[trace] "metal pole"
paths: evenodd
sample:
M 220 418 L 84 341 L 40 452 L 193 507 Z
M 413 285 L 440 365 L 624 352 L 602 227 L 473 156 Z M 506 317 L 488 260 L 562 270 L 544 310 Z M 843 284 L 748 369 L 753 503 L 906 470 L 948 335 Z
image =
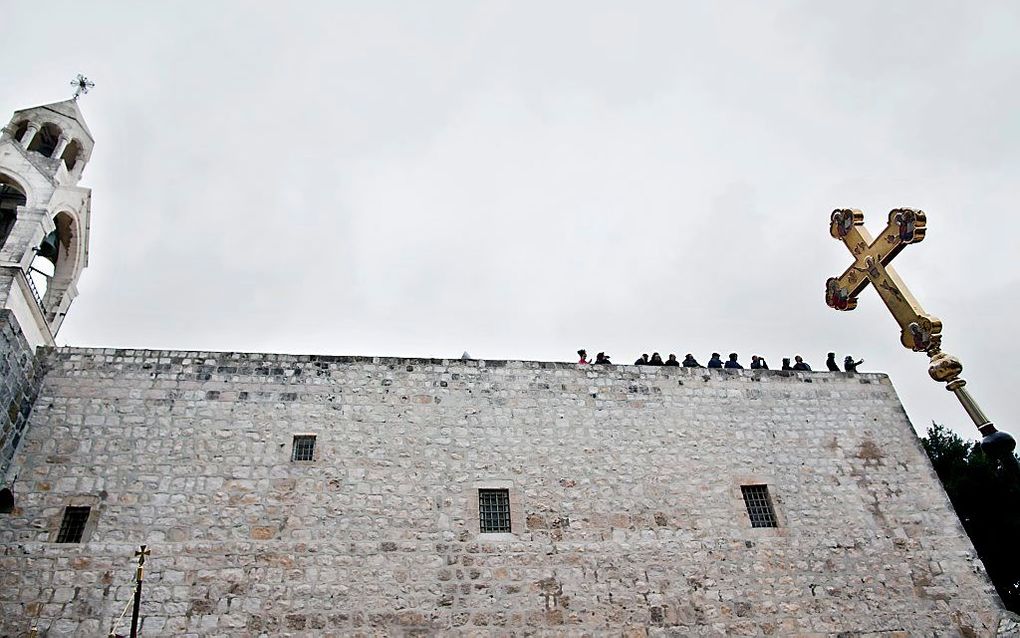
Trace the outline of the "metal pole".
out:
M 136 571 L 136 586 L 134 598 L 130 638 L 137 638 L 138 634 L 138 626 L 143 578 L 145 558 L 150 552 L 146 549 L 146 545 L 141 545 L 140 550 L 134 553 L 138 558 L 138 565 Z
M 139 576 L 136 583 L 136 588 L 134 594 L 134 599 L 130 637 L 133 638 L 137 638 L 138 633 L 137 633 L 141 599 L 142 583 L 141 577 Z M 138 568 L 139 575 L 142 568 Z
M 1015 439 L 1008 433 L 999 431 L 986 415 L 965 387 L 967 382 L 959 377 L 963 369 L 962 363 L 955 357 L 943 352 L 936 346 L 927 351 L 931 359 L 929 374 L 935 381 L 945 383 L 946 389 L 954 394 L 982 436 L 980 444 L 982 451 L 991 458 L 1000 462 L 1006 471 L 1015 475 L 1020 474 L 1020 468 L 1013 453 L 1016 446 Z

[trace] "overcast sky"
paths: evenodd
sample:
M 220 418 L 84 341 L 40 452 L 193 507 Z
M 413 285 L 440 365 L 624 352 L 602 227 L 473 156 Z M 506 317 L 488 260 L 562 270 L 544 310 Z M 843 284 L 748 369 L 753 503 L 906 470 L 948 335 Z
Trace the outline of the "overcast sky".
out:
M 81 184 L 93 188 L 90 262 L 57 342 L 70 345 L 376 355 L 571 360 L 579 346 L 629 364 L 642 352 L 693 353 L 705 364 L 710 351 L 764 354 L 772 366 L 797 353 L 821 370 L 828 350 L 864 357 L 863 370 L 889 372 L 917 430 L 936 419 L 973 438 L 976 433 L 952 395 L 926 377 L 927 357 L 900 347 L 896 323 L 870 287 L 853 313 L 838 313 L 824 304 L 824 281 L 849 266 L 849 251 L 827 233 L 833 208 L 859 207 L 876 235 L 893 207 L 925 209 L 930 227 L 923 243 L 907 247 L 893 264 L 927 311 L 943 319 L 944 349 L 962 358 L 971 391 L 998 425 L 1017 434 L 1017 310 L 1020 179 L 1020 3 L 882 2 L 614 3 L 342 2 L 4 3 L 2 113 L 70 97 L 69 81 L 80 71 L 98 84 L 80 103 L 97 143 Z

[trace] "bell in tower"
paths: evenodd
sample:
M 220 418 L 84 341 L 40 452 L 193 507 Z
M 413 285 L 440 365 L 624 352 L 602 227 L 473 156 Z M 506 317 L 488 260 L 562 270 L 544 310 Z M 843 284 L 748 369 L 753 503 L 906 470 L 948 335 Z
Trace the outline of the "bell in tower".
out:
M 94 142 L 76 99 L 16 111 L 0 136 L 0 306 L 13 313 L 31 346 L 52 345 L 71 302 L 77 294 L 76 284 L 88 260 L 88 237 L 91 191 L 78 185 L 93 150 Z

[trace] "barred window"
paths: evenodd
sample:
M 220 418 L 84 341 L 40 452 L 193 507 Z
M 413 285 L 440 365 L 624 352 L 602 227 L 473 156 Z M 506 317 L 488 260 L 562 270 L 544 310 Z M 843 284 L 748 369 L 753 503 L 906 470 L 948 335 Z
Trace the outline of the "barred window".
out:
M 316 437 L 315 435 L 295 435 L 293 438 L 292 461 L 312 461 L 314 458 L 314 452 Z
M 478 493 L 479 503 L 479 528 L 481 533 L 511 533 L 509 494 L 509 489 L 479 489 Z
M 743 497 L 751 523 L 752 527 L 778 527 L 777 520 L 769 496 L 767 485 L 743 485 L 741 489 Z
M 61 543 L 80 543 L 89 517 L 91 508 L 87 506 L 83 507 L 76 507 L 68 506 L 65 509 L 60 529 L 57 537 L 56 542 Z

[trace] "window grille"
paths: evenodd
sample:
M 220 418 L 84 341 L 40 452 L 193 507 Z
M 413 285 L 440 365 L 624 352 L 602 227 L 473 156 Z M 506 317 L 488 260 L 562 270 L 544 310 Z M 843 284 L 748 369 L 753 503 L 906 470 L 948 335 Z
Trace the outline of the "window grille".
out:
M 314 458 L 314 452 L 316 436 L 312 435 L 297 435 L 293 438 L 292 461 L 312 461 Z
M 509 489 L 479 489 L 479 520 L 481 533 L 511 533 L 511 528 L 509 498 Z
M 752 527 L 778 527 L 777 520 L 769 496 L 767 485 L 746 485 L 741 487 L 743 497 L 751 523 Z
M 80 543 L 82 539 L 85 527 L 89 517 L 91 508 L 87 506 L 83 507 L 72 507 L 70 506 L 65 508 L 64 514 L 56 542 L 61 543 Z

